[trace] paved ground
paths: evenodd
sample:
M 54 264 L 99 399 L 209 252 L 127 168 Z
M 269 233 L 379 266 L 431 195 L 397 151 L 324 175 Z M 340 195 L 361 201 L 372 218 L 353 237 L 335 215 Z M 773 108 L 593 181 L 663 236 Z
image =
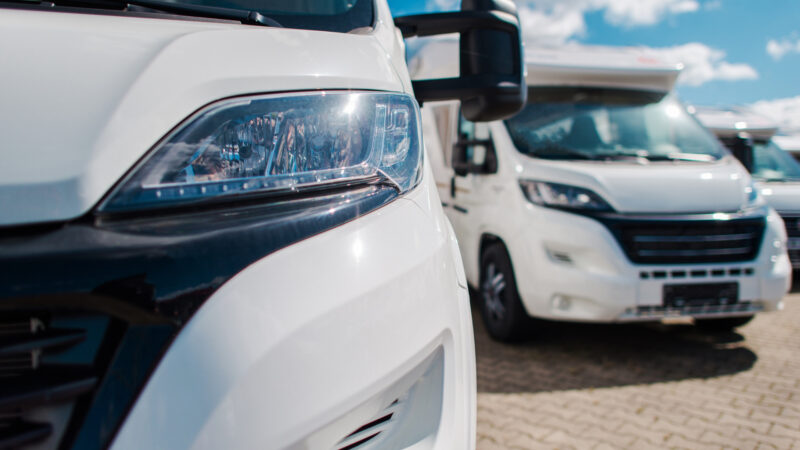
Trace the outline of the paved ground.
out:
M 473 309 L 476 338 L 478 385 L 478 449 L 526 449 L 687 448 L 800 449 L 800 293 L 787 296 L 785 311 L 761 315 L 735 333 L 716 335 L 700 333 L 690 325 L 657 326 L 629 325 L 620 326 L 570 325 L 547 328 L 529 342 L 515 345 L 499 344 L 488 338 L 477 311 Z

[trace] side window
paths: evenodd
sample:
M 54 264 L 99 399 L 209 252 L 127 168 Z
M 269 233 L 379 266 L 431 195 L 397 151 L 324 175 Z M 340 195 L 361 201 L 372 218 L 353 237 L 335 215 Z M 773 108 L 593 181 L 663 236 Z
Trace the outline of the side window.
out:
M 449 167 L 452 165 L 452 145 L 451 143 L 453 131 L 451 108 L 449 105 L 444 105 L 440 106 L 436 106 L 432 109 L 435 121 L 437 126 L 438 138 L 444 153 L 444 157 L 445 165 Z
M 497 165 L 495 151 L 491 139 L 491 135 L 488 123 L 480 122 L 472 122 L 467 120 L 459 113 L 459 139 L 456 145 L 460 151 L 454 153 L 455 157 L 453 161 L 454 165 L 460 163 L 466 166 L 468 171 L 474 173 L 495 173 L 497 170 Z

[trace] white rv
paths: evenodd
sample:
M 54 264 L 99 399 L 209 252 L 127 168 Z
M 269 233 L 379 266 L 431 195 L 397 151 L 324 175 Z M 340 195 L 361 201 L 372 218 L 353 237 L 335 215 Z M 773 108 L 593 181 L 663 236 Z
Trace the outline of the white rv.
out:
M 474 449 L 476 388 L 472 327 L 467 286 L 455 237 L 442 209 L 424 150 L 418 102 L 457 98 L 472 106 L 474 118 L 501 118 L 522 108 L 525 92 L 517 13 L 511 1 L 462 1 L 462 11 L 393 18 L 385 0 L 54 0 L 0 3 L 0 371 L 0 448 L 73 449 Z M 451 80 L 411 80 L 406 66 L 404 36 L 460 33 L 463 70 Z
M 757 193 L 745 168 L 670 94 L 680 69 L 639 54 L 604 48 L 590 48 L 580 51 L 533 50 L 527 53 L 528 102 L 522 112 L 505 121 L 473 122 L 460 115 L 457 102 L 426 105 L 423 114 L 426 127 L 439 131 L 439 142 L 428 142 L 429 149 L 439 148 L 434 163 L 438 189 L 457 236 L 469 284 L 480 292 L 480 309 L 490 334 L 501 341 L 518 338 L 532 326 L 529 317 L 568 321 L 609 322 L 650 321 L 673 317 L 692 317 L 699 326 L 725 330 L 748 322 L 757 312 L 779 310 L 790 283 L 791 268 L 786 251 L 786 234 L 780 217 Z
M 800 161 L 800 134 L 788 135 L 782 135 L 784 134 L 776 136 L 772 139 L 773 143 L 783 150 L 787 152 L 791 155 L 797 160 Z
M 758 191 L 769 204 L 778 211 L 784 221 L 788 238 L 787 246 L 789 255 L 793 268 L 800 268 L 800 163 L 775 143 L 781 139 L 775 135 L 778 130 L 778 124 L 745 108 L 726 108 L 694 107 L 696 117 L 719 138 L 722 143 L 737 157 L 750 172 Z

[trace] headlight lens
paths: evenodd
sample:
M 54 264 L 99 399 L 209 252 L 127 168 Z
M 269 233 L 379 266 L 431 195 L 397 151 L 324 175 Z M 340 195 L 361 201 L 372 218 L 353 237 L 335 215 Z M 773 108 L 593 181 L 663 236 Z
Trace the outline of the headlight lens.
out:
M 746 197 L 746 203 L 745 207 L 750 207 L 759 206 L 765 203 L 762 196 L 759 193 L 757 188 L 752 181 L 744 188 L 744 192 Z
M 244 194 L 284 194 L 336 186 L 383 181 L 391 184 L 401 193 L 413 188 L 419 181 L 422 157 L 418 124 L 418 107 L 413 97 L 403 94 L 356 92 L 321 92 L 317 93 L 260 96 L 226 100 L 208 106 L 189 119 L 155 149 L 129 176 L 101 207 L 104 212 L 194 203 Z
M 611 211 L 612 209 L 610 205 L 598 195 L 590 190 L 584 188 L 568 185 L 538 181 L 528 180 L 520 180 L 520 185 L 525 195 L 532 203 L 543 206 L 592 211 Z

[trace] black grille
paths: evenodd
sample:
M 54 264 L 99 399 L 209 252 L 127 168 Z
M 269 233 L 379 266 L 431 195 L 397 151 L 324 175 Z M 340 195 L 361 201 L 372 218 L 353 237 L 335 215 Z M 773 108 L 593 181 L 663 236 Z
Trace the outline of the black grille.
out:
M 50 439 L 54 447 L 66 432 L 65 424 L 70 420 L 60 420 L 60 426 L 35 418 L 46 409 L 48 416 L 70 415 L 77 401 L 90 395 L 98 382 L 95 360 L 109 322 L 107 318 L 82 314 L 71 314 L 57 315 L 44 311 L 15 312 L 11 313 L 4 312 L 0 319 L 0 448 L 13 448 Z
M 632 262 L 642 264 L 684 264 L 738 262 L 753 260 L 757 257 L 764 231 L 765 222 L 763 217 L 754 218 L 723 220 L 614 220 L 606 223 L 620 243 L 627 256 Z
M 790 237 L 800 237 L 800 216 L 786 216 L 782 216 L 784 221 L 786 229 L 787 235 Z

